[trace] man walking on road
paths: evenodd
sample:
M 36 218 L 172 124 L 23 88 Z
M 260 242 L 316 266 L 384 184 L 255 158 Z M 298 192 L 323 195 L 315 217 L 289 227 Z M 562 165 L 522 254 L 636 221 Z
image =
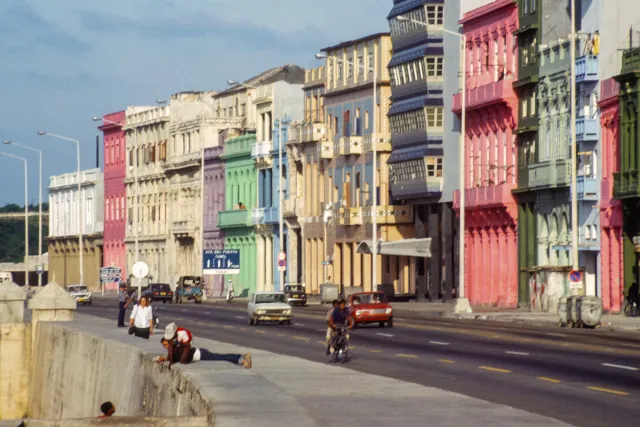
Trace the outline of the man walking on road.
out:
M 125 311 L 128 305 L 130 300 L 127 294 L 126 289 L 126 284 L 120 284 L 118 293 L 119 305 L 118 322 L 117 327 L 125 327 Z

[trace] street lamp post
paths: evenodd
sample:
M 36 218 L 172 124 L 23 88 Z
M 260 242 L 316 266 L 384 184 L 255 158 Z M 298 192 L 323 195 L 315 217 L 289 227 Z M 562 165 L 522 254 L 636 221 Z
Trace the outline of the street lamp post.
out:
M 399 21 L 404 22 L 410 22 L 425 27 L 427 31 L 431 29 L 437 32 L 441 32 L 455 36 L 461 39 L 462 60 L 461 73 L 461 128 L 459 140 L 459 159 L 460 203 L 459 246 L 459 285 L 457 299 L 455 309 L 456 312 L 471 312 L 471 308 L 465 296 L 465 206 L 466 199 L 465 192 L 465 164 L 466 160 L 465 155 L 464 144 L 466 132 L 466 36 L 463 34 L 407 17 L 402 15 L 395 18 Z
M 24 163 L 24 196 L 25 210 L 24 215 L 25 237 L 25 251 L 24 255 L 25 271 L 25 280 L 24 285 L 27 290 L 29 286 L 29 244 L 28 221 L 28 164 L 27 159 L 22 157 L 16 156 L 10 153 L 0 152 L 0 155 L 23 161 Z
M 578 270 L 579 266 L 578 237 L 578 213 L 577 190 L 577 165 L 576 120 L 576 33 L 575 0 L 571 0 L 571 29 L 570 48 L 571 52 L 570 79 L 571 115 L 571 157 L 572 161 L 571 186 L 571 214 L 572 248 L 572 266 L 573 270 Z
M 374 291 L 377 290 L 377 261 L 378 249 L 377 226 L 377 207 L 378 203 L 377 196 L 378 189 L 377 180 L 377 170 L 378 166 L 377 151 L 377 142 L 376 138 L 377 134 L 377 66 L 378 62 L 375 53 L 375 43 L 374 45 L 373 81 L 372 115 L 373 113 L 372 126 L 372 186 L 373 190 L 372 201 L 372 279 L 371 289 Z M 344 60 L 333 57 L 337 62 L 354 65 L 353 61 Z M 365 64 L 357 64 L 358 68 L 362 69 L 366 76 L 368 68 Z M 318 53 L 315 55 L 317 59 L 327 59 L 327 55 L 323 53 Z M 326 249 L 325 251 L 325 259 L 326 257 Z
M 78 215 L 80 222 L 78 229 L 79 244 L 80 284 L 84 284 L 83 245 L 84 214 L 83 213 L 84 195 L 81 188 L 80 147 L 80 141 L 78 140 L 66 137 L 43 131 L 38 131 L 38 135 L 47 135 L 56 138 L 76 143 L 77 153 L 77 186 L 78 194 L 77 198 L 78 202 Z
M 42 230 L 42 217 L 43 219 L 42 210 L 42 151 L 29 146 L 24 145 L 8 140 L 4 140 L 4 144 L 8 144 L 23 148 L 32 151 L 39 153 L 39 226 L 38 249 L 38 264 L 43 267 L 42 256 L 43 253 L 42 248 L 43 241 Z M 38 287 L 42 286 L 42 274 L 38 274 Z

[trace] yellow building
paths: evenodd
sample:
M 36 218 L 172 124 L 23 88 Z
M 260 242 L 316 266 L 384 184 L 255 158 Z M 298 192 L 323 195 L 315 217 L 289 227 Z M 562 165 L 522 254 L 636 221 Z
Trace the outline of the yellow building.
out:
M 391 56 L 391 39 L 386 32 L 343 43 L 323 49 L 327 59 L 324 67 L 308 71 L 305 86 L 305 121 L 298 130 L 303 161 L 302 178 L 305 199 L 303 226 L 305 280 L 308 292 L 317 293 L 322 282 L 371 290 L 378 284 L 393 284 L 396 294 L 414 293 L 409 283 L 415 283 L 414 272 L 409 257 L 379 254 L 377 258 L 377 284 L 372 283 L 372 256 L 361 249 L 372 246 L 373 191 L 377 191 L 377 236 L 379 241 L 387 242 L 414 237 L 413 223 L 413 210 L 411 206 L 390 206 L 387 160 L 391 151 L 389 124 L 387 116 L 391 95 L 389 74 L 386 66 Z M 377 149 L 377 180 L 373 182 L 373 143 Z M 374 103 L 373 88 L 374 66 L 377 74 L 377 91 Z

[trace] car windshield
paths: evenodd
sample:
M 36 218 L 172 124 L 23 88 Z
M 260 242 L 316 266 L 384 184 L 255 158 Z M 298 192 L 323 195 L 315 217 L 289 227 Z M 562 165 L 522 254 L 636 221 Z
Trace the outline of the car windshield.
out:
M 285 292 L 295 292 L 304 293 L 304 287 L 301 285 L 287 285 L 289 286 L 285 286 Z
M 154 290 L 154 291 L 169 292 L 172 290 L 168 284 L 156 284 L 152 286 Z
M 70 293 L 84 292 L 88 292 L 88 288 L 85 286 L 70 286 L 68 289 Z
M 384 293 L 373 293 L 371 294 L 361 294 L 353 297 L 353 304 L 371 304 L 380 303 L 384 302 Z
M 284 303 L 286 302 L 285 295 L 283 294 L 276 293 L 274 294 L 262 294 L 256 295 L 255 300 L 256 303 Z

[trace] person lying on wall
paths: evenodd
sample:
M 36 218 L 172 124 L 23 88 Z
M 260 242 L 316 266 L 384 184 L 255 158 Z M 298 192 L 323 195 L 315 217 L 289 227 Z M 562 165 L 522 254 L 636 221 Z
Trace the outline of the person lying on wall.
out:
M 251 369 L 252 365 L 251 353 L 242 354 L 221 354 L 213 353 L 206 349 L 202 348 L 194 348 L 189 345 L 182 345 L 173 340 L 162 337 L 160 342 L 168 352 L 167 356 L 160 356 L 156 357 L 155 361 L 160 364 L 168 362 L 170 370 L 172 364 L 178 363 L 185 364 L 200 361 L 227 361 L 240 366 L 246 369 Z

